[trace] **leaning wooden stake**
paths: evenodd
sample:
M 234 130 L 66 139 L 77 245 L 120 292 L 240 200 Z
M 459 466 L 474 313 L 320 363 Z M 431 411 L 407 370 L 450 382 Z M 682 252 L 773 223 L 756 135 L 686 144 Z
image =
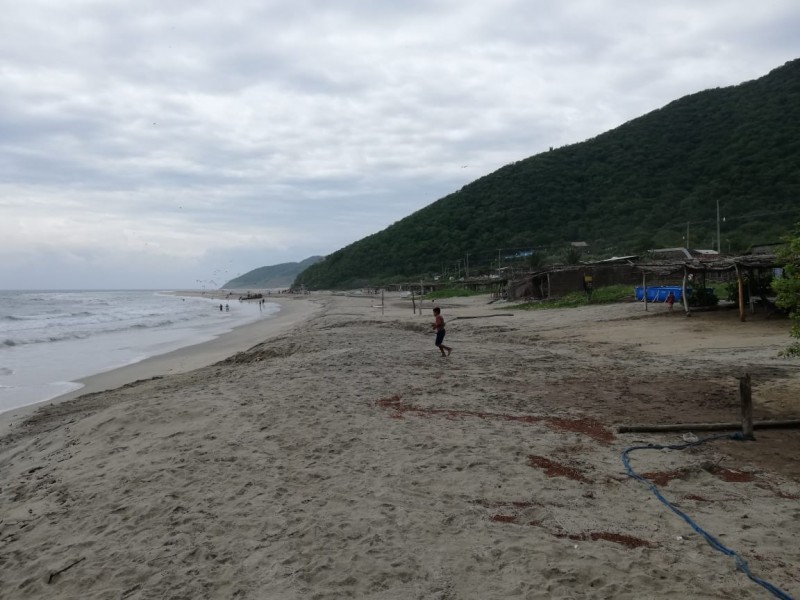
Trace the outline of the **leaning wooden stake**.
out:
M 739 378 L 739 388 L 741 404 L 742 432 L 745 439 L 752 440 L 754 439 L 753 431 L 754 427 L 753 422 L 753 410 L 751 390 L 751 378 L 749 374 L 745 374 L 744 376 Z

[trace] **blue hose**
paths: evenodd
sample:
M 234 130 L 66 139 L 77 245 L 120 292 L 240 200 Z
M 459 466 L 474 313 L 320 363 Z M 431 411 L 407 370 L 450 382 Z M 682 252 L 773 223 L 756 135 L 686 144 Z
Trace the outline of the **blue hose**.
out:
M 676 450 L 681 450 L 715 440 L 726 439 L 745 440 L 741 432 L 713 436 L 687 443 L 670 445 L 662 445 L 652 444 L 630 447 L 624 450 L 621 455 L 622 461 L 629 476 L 645 483 L 660 501 L 687 523 L 709 543 L 713 548 L 726 555 L 734 557 L 737 568 L 741 571 L 751 580 L 766 589 L 776 597 L 785 600 L 794 600 L 793 597 L 771 583 L 756 576 L 752 573 L 746 560 L 733 550 L 725 546 L 722 542 L 699 526 L 693 519 L 666 499 L 655 484 L 635 472 L 631 466 L 629 453 L 638 450 L 650 449 L 659 450 L 665 449 Z

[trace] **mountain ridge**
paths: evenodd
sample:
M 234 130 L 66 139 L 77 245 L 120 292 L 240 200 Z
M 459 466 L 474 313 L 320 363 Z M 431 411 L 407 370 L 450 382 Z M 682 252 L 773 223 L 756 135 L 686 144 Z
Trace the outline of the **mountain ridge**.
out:
M 286 288 L 290 287 L 295 278 L 304 270 L 324 258 L 321 256 L 313 256 L 299 262 L 290 262 L 256 268 L 225 283 L 220 289 L 255 289 Z
M 338 250 L 300 274 L 294 283 L 311 289 L 350 287 L 398 281 L 469 267 L 471 272 L 487 272 L 494 260 L 503 261 L 503 249 L 524 248 L 539 260 L 557 258 L 568 251 L 570 241 L 587 241 L 592 255 L 635 254 L 649 248 L 675 246 L 720 247 L 724 251 L 741 251 L 754 242 L 778 239 L 800 215 L 800 59 L 795 59 L 757 79 L 732 86 L 695 92 L 592 138 L 516 161 L 480 178 L 380 231 Z M 723 215 L 722 240 L 716 240 L 716 209 L 718 202 Z

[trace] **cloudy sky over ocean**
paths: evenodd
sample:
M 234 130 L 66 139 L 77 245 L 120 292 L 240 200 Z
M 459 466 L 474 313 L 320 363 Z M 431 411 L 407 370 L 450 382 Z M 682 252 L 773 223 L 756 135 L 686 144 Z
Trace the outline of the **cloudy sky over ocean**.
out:
M 7 0 L 0 21 L 0 288 L 212 288 L 249 269 L 328 253 L 379 230 L 500 166 L 558 146 L 583 141 L 690 93 L 754 79 L 800 55 L 800 7 L 795 0 L 675 0 L 667 3 L 516 0 L 360 0 L 228 1 L 181 0 Z

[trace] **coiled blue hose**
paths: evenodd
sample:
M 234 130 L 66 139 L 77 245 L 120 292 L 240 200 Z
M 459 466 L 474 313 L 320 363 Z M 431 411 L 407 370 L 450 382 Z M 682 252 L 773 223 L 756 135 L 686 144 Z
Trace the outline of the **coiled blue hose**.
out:
M 744 573 L 748 578 L 764 588 L 781 600 L 795 600 L 790 595 L 771 583 L 756 576 L 752 572 L 746 560 L 733 550 L 724 545 L 721 541 L 702 528 L 689 516 L 666 499 L 655 484 L 635 472 L 631 466 L 629 454 L 634 451 L 647 449 L 660 450 L 664 449 L 681 450 L 715 440 L 726 439 L 745 440 L 741 432 L 736 433 L 713 436 L 682 444 L 666 445 L 651 444 L 638 446 L 632 446 L 624 450 L 621 455 L 622 461 L 629 476 L 645 483 L 662 503 L 686 522 L 710 544 L 713 548 L 726 555 L 734 557 L 738 569 Z

